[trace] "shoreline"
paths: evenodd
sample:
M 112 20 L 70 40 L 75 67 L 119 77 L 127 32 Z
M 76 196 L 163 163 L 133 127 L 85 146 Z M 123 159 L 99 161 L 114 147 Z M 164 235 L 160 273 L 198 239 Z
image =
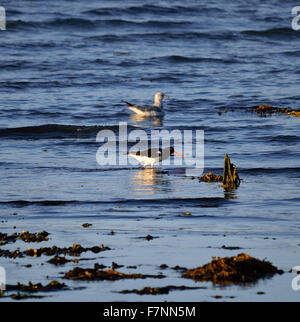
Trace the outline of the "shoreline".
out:
M 54 280 L 65 283 L 69 289 L 45 293 L 41 292 L 36 294 L 44 297 L 35 299 L 39 301 L 96 301 L 103 302 L 103 296 L 108 301 L 140 302 L 149 301 L 171 301 L 179 302 L 183 300 L 188 302 L 203 301 L 298 301 L 298 293 L 291 288 L 291 281 L 296 275 L 289 271 L 297 264 L 297 253 L 299 253 L 299 244 L 296 237 L 272 235 L 242 235 L 192 232 L 181 230 L 168 232 L 158 228 L 133 230 L 121 230 L 113 227 L 113 222 L 108 220 L 103 228 L 103 220 L 92 222 L 91 226 L 85 228 L 79 226 L 79 219 L 70 226 L 70 221 L 58 220 L 52 223 L 44 224 L 27 220 L 22 227 L 27 228 L 32 232 L 42 225 L 45 230 L 49 232 L 49 240 L 38 243 L 27 243 L 21 240 L 2 246 L 2 249 L 15 249 L 19 247 L 21 251 L 28 248 L 37 248 L 55 245 L 59 247 L 65 247 L 76 243 L 86 247 L 92 247 L 100 243 L 108 246 L 110 250 L 96 254 L 92 252 L 86 252 L 74 257 L 66 255 L 69 260 L 78 259 L 77 264 L 71 261 L 63 265 L 57 266 L 46 262 L 54 256 L 25 257 L 14 259 L 0 257 L 0 265 L 5 267 L 7 271 L 7 284 L 14 284 L 18 282 L 26 284 L 30 282 L 45 285 Z M 213 256 L 217 257 L 234 256 L 243 252 L 260 259 L 265 259 L 284 271 L 283 275 L 260 280 L 255 284 L 226 285 L 214 285 L 210 282 L 196 282 L 192 280 L 182 279 L 180 272 L 182 267 L 190 268 L 200 266 L 210 262 Z M 123 273 L 162 274 L 166 277 L 158 280 L 152 278 L 127 280 L 107 281 L 75 281 L 62 279 L 63 274 L 77 266 L 85 268 L 93 267 L 96 262 L 110 268 L 113 263 L 119 266 L 115 269 Z M 140 290 L 146 287 L 168 287 L 171 286 L 184 286 L 192 289 L 174 289 L 163 295 L 141 295 L 129 293 L 125 294 L 119 293 L 125 290 Z M 18 228 L 12 229 L 7 227 L 1 232 L 18 231 Z M 0 297 L 0 301 L 15 301 L 10 298 Z M 148 234 L 156 238 L 150 239 L 145 238 Z M 59 229 L 53 230 L 58 223 Z M 198 236 L 196 244 L 194 238 Z M 32 297 L 29 301 L 36 301 Z M 110 234 L 113 228 L 114 234 Z M 22 272 L 18 268 L 22 268 Z

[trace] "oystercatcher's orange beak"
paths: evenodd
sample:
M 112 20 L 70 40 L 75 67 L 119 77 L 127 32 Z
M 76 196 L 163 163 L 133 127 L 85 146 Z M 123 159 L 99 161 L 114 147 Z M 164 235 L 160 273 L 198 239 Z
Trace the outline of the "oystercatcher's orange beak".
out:
M 184 156 L 180 154 L 175 151 L 174 150 L 174 154 L 175 154 L 183 158 L 184 158 Z

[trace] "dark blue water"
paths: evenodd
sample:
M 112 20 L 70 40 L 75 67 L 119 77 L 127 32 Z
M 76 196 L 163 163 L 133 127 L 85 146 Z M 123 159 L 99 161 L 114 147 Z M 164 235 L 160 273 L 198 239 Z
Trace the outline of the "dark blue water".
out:
M 263 103 L 281 107 L 300 108 L 299 80 L 300 64 L 300 32 L 291 29 L 293 1 L 212 1 L 205 3 L 198 1 L 103 1 L 4 1 L 0 3 L 6 10 L 7 20 L 6 31 L 0 31 L 0 209 L 2 231 L 23 230 L 47 230 L 53 234 L 53 240 L 94 243 L 98 233 L 109 244 L 115 244 L 117 260 L 149 266 L 167 261 L 190 267 L 202 265 L 213 256 L 227 256 L 231 251 L 204 248 L 214 242 L 216 247 L 224 245 L 223 235 L 231 236 L 233 244 L 243 243 L 247 253 L 267 258 L 285 270 L 299 264 L 299 244 L 300 119 L 285 115 L 262 117 L 248 111 L 249 107 Z M 228 193 L 218 184 L 200 183 L 184 176 L 184 169 L 141 170 L 136 167 L 100 167 L 95 160 L 99 145 L 95 138 L 101 129 L 117 130 L 120 121 L 129 123 L 129 129 L 176 129 L 205 130 L 205 172 L 212 171 L 222 175 L 223 159 L 226 152 L 237 166 L 242 182 L 238 190 Z M 166 114 L 159 122 L 137 118 L 121 100 L 127 100 L 139 103 L 151 103 L 156 91 L 162 91 L 172 98 L 164 104 Z M 269 291 L 264 299 L 248 291 L 232 290 L 238 300 L 281 300 L 292 299 L 297 293 L 290 289 L 291 276 L 268 283 Z M 151 244 L 138 244 L 133 252 L 124 255 L 124 245 L 136 244 L 134 236 L 148 233 L 160 235 L 155 250 L 146 248 Z M 45 277 L 38 269 L 21 276 L 11 263 L 12 275 L 8 277 L 12 283 L 25 281 L 35 276 Z M 61 300 L 72 299 L 95 298 L 93 286 L 82 293 L 61 293 Z M 106 299 L 125 299 L 124 295 L 112 293 L 113 287 L 119 292 L 124 286 L 106 286 Z M 186 299 L 199 300 L 195 291 L 185 291 Z M 93 222 L 92 231 L 82 230 L 81 222 Z M 180 300 L 183 293 L 173 292 L 167 300 Z M 121 236 L 107 237 L 112 228 Z M 265 238 L 277 238 L 269 245 Z M 206 292 L 200 299 L 211 300 Z M 109 254 L 108 262 L 116 259 Z M 182 214 L 187 211 L 191 212 L 190 217 Z M 58 272 L 53 270 L 52 275 L 57 278 Z M 186 252 L 190 244 L 195 248 Z M 1 259 L 0 265 L 9 265 Z M 228 111 L 218 114 L 219 109 Z M 171 236 L 177 236 L 177 243 Z

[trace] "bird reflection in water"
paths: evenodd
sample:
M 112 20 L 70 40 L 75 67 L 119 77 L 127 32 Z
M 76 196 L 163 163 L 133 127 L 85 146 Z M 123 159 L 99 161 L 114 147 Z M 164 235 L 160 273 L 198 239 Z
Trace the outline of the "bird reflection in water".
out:
M 130 117 L 130 118 L 132 125 L 139 127 L 141 127 L 149 125 L 157 127 L 162 127 L 163 125 L 163 116 L 147 116 L 135 114 L 131 114 Z
M 131 185 L 133 188 L 133 190 L 139 194 L 149 194 L 153 195 L 157 192 L 165 192 L 170 191 L 170 183 L 166 175 L 165 171 L 155 169 L 147 168 L 139 171 L 133 172 L 133 176 L 131 181 Z

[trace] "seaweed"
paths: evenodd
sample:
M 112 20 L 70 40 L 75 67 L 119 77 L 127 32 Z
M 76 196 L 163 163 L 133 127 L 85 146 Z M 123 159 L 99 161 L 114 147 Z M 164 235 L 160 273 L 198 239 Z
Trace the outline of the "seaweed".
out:
M 184 267 L 181 267 L 183 266 L 176 265 L 176 266 L 170 268 L 177 271 L 184 271 L 188 268 Z
M 14 242 L 17 240 L 18 234 L 16 233 L 11 234 L 13 235 L 8 235 L 5 233 L 1 233 L 0 231 L 0 246 L 3 245 L 4 245 L 10 242 Z
M 231 250 L 236 250 L 241 249 L 241 247 L 235 246 L 228 246 L 222 245 L 221 249 L 222 247 L 222 249 Z
M 16 259 L 14 258 L 20 258 L 24 257 L 23 251 L 22 253 L 20 250 L 21 249 L 17 249 L 12 251 L 8 250 L 4 250 L 0 249 L 0 257 L 12 258 Z
M 40 299 L 44 297 L 45 296 L 37 295 L 33 295 L 23 294 L 19 292 L 17 293 L 11 294 L 10 296 L 13 300 L 17 300 L 34 299 Z
M 18 283 L 15 285 L 6 285 L 6 291 L 16 291 L 14 290 L 20 291 L 33 293 L 40 292 L 47 292 L 60 290 L 68 288 L 66 286 L 66 285 L 55 280 L 51 281 L 51 282 L 44 286 L 40 283 L 34 284 L 30 282 L 27 284 L 29 285 Z
M 300 117 L 300 111 L 293 110 L 292 112 L 288 113 L 288 115 L 292 115 L 294 117 Z
M 160 267 L 161 269 L 165 269 L 168 268 L 168 265 L 164 264 L 161 264 Z
M 65 255 L 67 254 L 71 256 L 79 256 L 83 252 L 91 251 L 94 253 L 98 253 L 103 251 L 110 250 L 110 248 L 103 245 L 84 248 L 79 244 L 73 244 L 73 246 L 60 248 L 56 246 L 48 247 L 44 247 L 33 249 L 29 248 L 23 252 L 18 249 L 13 251 L 0 249 L 0 257 L 16 258 L 20 258 L 26 256 L 38 257 L 42 255 L 51 256 L 59 255 L 63 254 Z
M 261 105 L 256 105 L 246 109 L 246 111 L 255 112 L 261 117 L 272 116 L 270 115 L 277 114 L 281 114 L 290 115 L 294 117 L 300 117 L 300 110 L 298 109 L 294 109 L 290 107 L 276 107 L 272 105 L 268 104 L 259 104 Z M 240 110 L 240 108 L 236 109 L 231 109 L 231 111 L 232 111 Z M 221 115 L 221 111 L 219 111 L 218 114 Z M 223 110 L 224 113 L 226 113 L 226 110 Z
M 71 262 L 72 260 L 67 259 L 64 257 L 57 255 L 55 255 L 55 256 L 46 262 L 56 265 L 63 265 L 68 262 Z
M 287 114 L 292 112 L 292 109 L 290 108 L 284 108 L 274 107 L 271 105 L 263 104 L 258 105 L 260 106 L 253 106 L 253 110 L 259 114 L 260 116 L 264 116 L 268 114 L 280 113 L 285 114 L 283 113 Z
M 269 262 L 264 260 L 260 260 L 250 256 L 245 253 L 241 253 L 236 256 L 221 258 L 222 257 L 213 258 L 211 262 L 203 266 L 192 269 L 187 269 L 182 275 L 183 278 L 190 278 L 196 281 L 210 281 L 214 284 L 222 284 L 224 285 L 229 284 L 250 283 L 256 282 L 260 278 L 270 277 L 276 274 L 282 274 L 283 272 Z
M 237 172 L 237 169 L 236 165 L 230 162 L 230 159 L 226 153 L 224 159 L 223 179 L 223 187 L 231 189 L 230 188 L 236 189 L 239 186 L 240 182 L 241 181 Z
M 199 182 L 221 182 L 223 183 L 222 187 L 226 189 L 230 191 L 230 190 L 235 189 L 240 185 L 241 179 L 240 179 L 238 174 L 236 165 L 230 162 L 230 158 L 229 158 L 227 153 L 226 153 L 224 158 L 224 162 L 223 175 L 216 175 L 211 172 L 208 173 L 198 178 Z
M 219 175 L 216 175 L 211 172 L 210 172 L 206 174 L 201 177 L 198 178 L 199 182 L 203 182 L 201 181 L 208 182 L 222 182 L 223 180 L 223 176 Z
M 139 290 L 135 289 L 131 290 L 125 290 L 118 292 L 124 294 L 134 293 L 140 295 L 154 295 L 169 294 L 170 291 L 175 290 L 185 290 L 198 289 L 201 287 L 194 287 L 182 286 L 178 286 L 170 285 L 172 286 L 158 287 L 144 287 L 143 289 Z
M 111 268 L 114 270 L 118 268 L 120 268 L 124 267 L 124 265 L 120 265 L 114 262 L 112 262 Z
M 3 245 L 9 243 L 13 243 L 17 241 L 15 240 L 22 240 L 25 242 L 37 242 L 48 241 L 48 237 L 49 233 L 45 231 L 42 231 L 38 233 L 31 233 L 27 231 L 23 231 L 20 233 L 14 233 L 10 235 L 8 235 L 5 233 L 0 233 L 0 245 Z
M 42 255 L 50 256 L 54 255 L 67 254 L 71 256 L 78 256 L 83 252 L 91 251 L 94 253 L 98 253 L 106 250 L 110 250 L 110 248 L 103 245 L 90 247 L 85 248 L 79 244 L 73 244 L 73 246 L 60 248 L 60 247 L 55 246 L 49 247 L 44 247 L 37 249 L 30 249 L 29 247 L 25 253 L 28 256 L 33 256 L 38 257 Z
M 83 222 L 82 227 L 86 228 L 91 226 L 93 225 L 88 223 L 84 223 Z
M 35 242 L 48 241 L 48 237 L 46 237 L 50 234 L 48 232 L 44 231 L 37 233 L 29 233 L 28 231 L 24 231 L 19 234 L 19 238 L 23 240 L 25 242 Z
M 128 274 L 119 272 L 113 269 L 105 270 L 100 270 L 97 266 L 93 268 L 84 268 L 76 267 L 73 269 L 64 274 L 64 278 L 68 279 L 77 280 L 108 280 L 113 281 L 123 279 L 137 279 L 142 278 L 140 279 L 151 278 L 164 278 L 165 276 L 161 274 L 157 275 L 132 274 Z
M 148 235 L 140 237 L 136 237 L 140 239 L 145 239 L 149 241 L 155 238 L 160 238 L 157 236 L 153 236 L 148 234 Z

